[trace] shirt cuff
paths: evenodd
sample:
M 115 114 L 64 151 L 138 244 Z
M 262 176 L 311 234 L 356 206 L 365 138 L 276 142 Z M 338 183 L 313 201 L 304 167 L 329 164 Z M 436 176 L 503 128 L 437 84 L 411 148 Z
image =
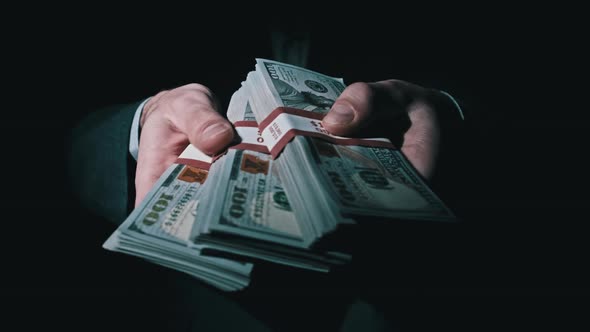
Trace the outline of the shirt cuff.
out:
M 133 119 L 130 133 L 129 146 L 129 152 L 133 158 L 137 161 L 138 157 L 139 143 L 139 124 L 144 105 L 151 98 L 148 98 L 140 104 L 135 112 Z
M 453 96 L 446 92 L 442 90 L 439 90 L 442 94 L 446 96 L 451 100 L 458 112 L 462 120 L 465 120 L 463 111 L 456 99 Z

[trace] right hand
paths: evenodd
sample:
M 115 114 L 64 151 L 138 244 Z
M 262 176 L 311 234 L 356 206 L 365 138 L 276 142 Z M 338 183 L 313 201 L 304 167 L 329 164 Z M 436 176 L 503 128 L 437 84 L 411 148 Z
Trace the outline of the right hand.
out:
M 190 143 L 205 153 L 214 154 L 223 150 L 233 139 L 233 127 L 217 110 L 218 104 L 212 92 L 205 86 L 195 83 L 186 85 L 170 90 L 160 92 L 149 100 L 144 107 L 140 121 L 141 132 L 135 181 L 136 191 L 135 207 L 140 203 L 161 175 L 177 158 Z

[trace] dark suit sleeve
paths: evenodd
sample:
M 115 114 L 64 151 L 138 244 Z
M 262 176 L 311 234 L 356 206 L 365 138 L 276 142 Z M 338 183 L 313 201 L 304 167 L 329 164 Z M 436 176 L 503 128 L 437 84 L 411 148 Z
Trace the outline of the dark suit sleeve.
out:
M 141 102 L 131 104 L 111 106 L 92 113 L 83 119 L 71 132 L 66 146 L 67 152 L 67 169 L 69 188 L 76 199 L 83 207 L 115 224 L 120 224 L 126 217 L 133 205 L 135 162 L 129 152 L 129 139 L 131 126 L 134 114 Z

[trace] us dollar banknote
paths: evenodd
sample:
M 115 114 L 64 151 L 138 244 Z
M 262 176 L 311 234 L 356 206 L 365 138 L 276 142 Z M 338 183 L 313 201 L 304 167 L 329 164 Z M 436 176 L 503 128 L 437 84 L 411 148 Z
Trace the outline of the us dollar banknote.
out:
M 282 172 L 283 178 L 302 179 L 307 180 L 290 182 L 285 186 L 291 196 L 307 197 L 326 200 L 326 207 L 339 210 L 332 215 L 337 219 L 346 216 L 375 216 L 392 218 L 448 221 L 455 220 L 453 213 L 427 185 L 399 149 L 370 146 L 333 144 L 321 138 L 306 136 L 298 136 L 285 146 L 281 156 L 277 157 Z M 260 123 L 279 107 L 290 107 L 317 114 L 326 114 L 345 87 L 342 79 L 332 77 L 302 68 L 264 59 L 257 59 L 255 72 L 249 74 L 245 85 L 248 89 L 253 111 Z M 321 215 L 323 209 L 318 205 L 314 215 Z M 335 221 L 324 226 L 332 230 Z M 296 209 L 304 208 L 304 203 L 300 202 Z
M 304 230 L 306 226 L 297 217 L 285 192 L 277 165 L 268 152 L 254 151 L 250 149 L 242 150 L 237 145 L 228 151 L 226 155 L 215 164 L 216 177 L 205 190 L 203 203 L 208 209 L 204 216 L 205 220 L 199 234 L 195 236 L 196 241 L 207 244 L 209 248 L 215 245 L 217 250 L 259 259 L 319 270 L 327 270 L 330 264 L 340 264 L 350 258 L 346 255 L 336 253 L 312 252 L 308 250 L 311 238 L 306 236 Z M 247 120 L 254 118 L 243 90 L 239 89 L 232 98 L 228 112 L 228 119 L 240 118 Z M 256 142 L 258 136 L 256 127 L 249 133 L 242 131 L 239 123 L 234 121 L 238 133 L 242 133 L 243 141 Z
M 252 264 L 223 258 L 202 256 L 201 252 L 204 246 L 195 244 L 190 238 L 194 228 L 198 225 L 198 212 L 200 196 L 200 191 L 208 175 L 208 171 L 187 165 L 172 164 L 160 178 L 142 202 L 106 241 L 103 246 L 106 249 L 125 253 L 143 258 L 163 266 L 174 268 L 180 271 L 188 273 L 212 285 L 225 290 L 238 290 L 248 285 Z
M 324 272 L 351 259 L 350 255 L 313 246 L 316 241 L 343 224 L 352 224 L 365 217 L 450 221 L 455 220 L 453 213 L 431 189 L 401 152 L 382 138 L 369 138 L 373 143 L 332 136 L 323 129 L 321 120 L 346 87 L 343 80 L 298 67 L 269 60 L 256 59 L 256 71 L 251 72 L 230 101 L 227 117 L 235 125 L 237 141 L 220 156 L 208 156 L 192 146 L 188 147 L 160 178 L 142 202 L 106 241 L 103 246 L 107 249 L 140 257 L 160 265 L 190 274 L 213 286 L 226 290 L 238 290 L 248 285 L 254 261 L 261 260 Z M 277 111 L 289 110 L 287 122 L 269 122 L 270 114 Z M 308 132 L 300 128 L 288 128 L 295 123 L 314 127 Z M 297 135 L 287 137 L 285 128 Z

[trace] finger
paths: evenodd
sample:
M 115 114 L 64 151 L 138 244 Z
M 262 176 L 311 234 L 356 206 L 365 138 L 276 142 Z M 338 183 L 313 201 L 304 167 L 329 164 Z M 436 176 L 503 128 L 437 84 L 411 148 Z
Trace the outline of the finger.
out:
M 353 134 L 359 130 L 367 124 L 371 116 L 373 109 L 373 102 L 374 92 L 370 85 L 366 83 L 353 83 L 345 89 L 339 97 L 334 103 L 331 109 L 322 121 L 323 126 L 330 132 L 335 135 L 345 136 Z
M 181 97 L 176 99 L 173 103 L 173 111 L 170 119 L 174 126 L 184 133 L 188 138 L 189 142 L 205 153 L 212 154 L 219 152 L 224 148 L 232 141 L 234 133 L 233 128 L 229 122 L 217 111 L 217 103 L 211 92 L 206 88 L 199 85 L 193 93 L 186 93 Z
M 168 122 L 164 121 L 152 121 L 147 123 L 141 136 L 140 141 L 140 147 L 137 164 L 135 180 L 136 194 L 135 207 L 139 204 L 150 190 L 161 175 L 175 161 L 178 156 L 187 145 L 188 141 L 185 135 L 172 128 Z

